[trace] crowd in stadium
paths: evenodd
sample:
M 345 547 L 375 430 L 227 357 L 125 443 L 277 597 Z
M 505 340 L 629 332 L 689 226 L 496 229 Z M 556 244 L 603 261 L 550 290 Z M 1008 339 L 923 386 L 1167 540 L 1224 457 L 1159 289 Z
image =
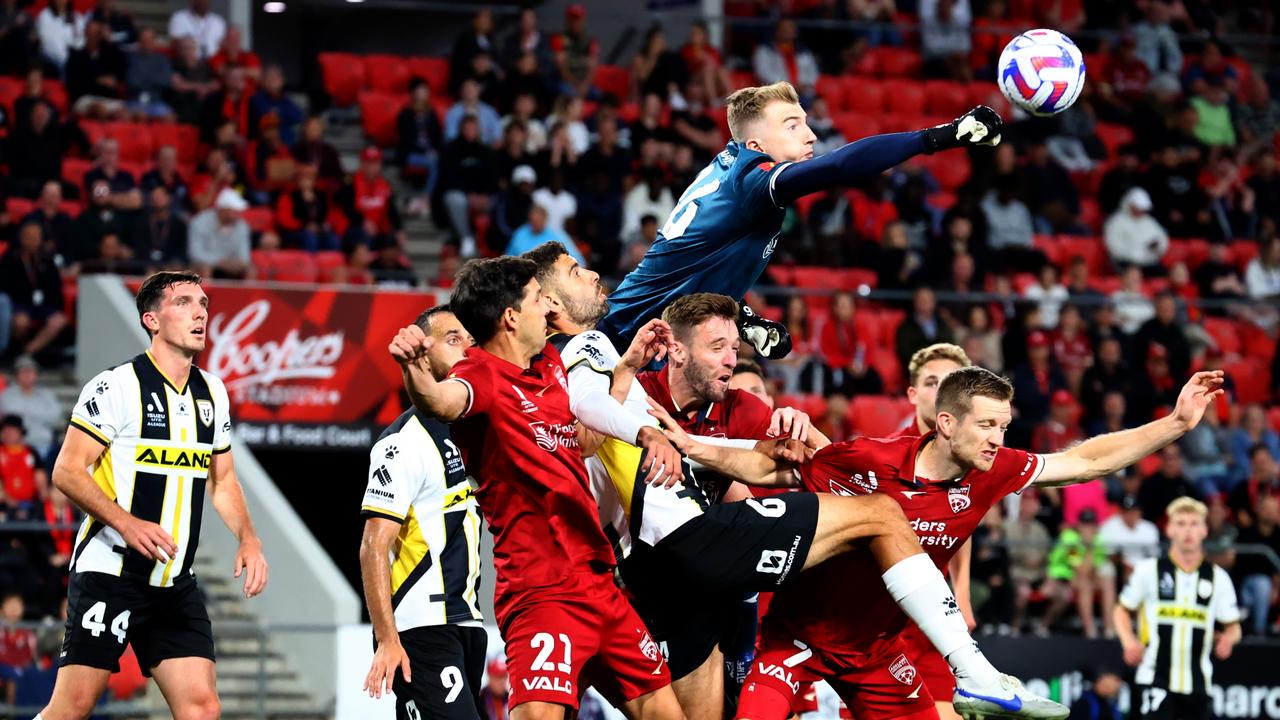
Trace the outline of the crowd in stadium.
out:
M 1040 452 L 1149 420 L 1169 405 L 1192 369 L 1226 369 L 1230 399 L 1184 440 L 1120 475 L 1068 490 L 1025 493 L 1006 518 L 994 510 L 975 540 L 973 578 L 977 620 L 991 631 L 1104 633 L 1092 597 L 1108 617 L 1126 567 L 1156 550 L 1164 508 L 1175 496 L 1193 495 L 1208 502 L 1214 560 L 1233 570 L 1252 635 L 1271 631 L 1280 582 L 1265 558 L 1231 550 L 1236 542 L 1280 547 L 1280 409 L 1269 404 L 1277 389 L 1275 301 L 1280 292 L 1280 185 L 1275 146 L 1280 114 L 1269 76 L 1243 58 L 1250 49 L 1214 39 L 1242 27 L 1269 35 L 1275 21 L 1270 3 L 1233 3 L 1229 15 L 1210 2 L 974 2 L 966 0 L 726 1 L 732 38 L 720 51 L 700 24 L 684 38 L 653 28 L 626 67 L 604 65 L 585 9 L 572 4 L 560 26 L 548 27 L 531 8 L 509 18 L 478 11 L 446 59 L 321 54 L 324 88 L 333 105 L 357 105 L 370 142 L 349 178 L 325 135 L 325 116 L 290 100 L 281 68 L 264 63 L 203 0 L 173 15 L 167 39 L 135 24 L 112 3 L 54 0 L 37 12 L 12 1 L 0 4 L 0 102 L 6 115 L 0 271 L 0 351 L 14 371 L 0 397 L 0 517 L 68 522 L 76 512 L 46 481 L 63 421 L 39 381 L 37 362 L 53 362 L 71 324 L 76 276 L 189 265 L 212 277 L 449 284 L 462 259 L 519 252 L 555 239 L 604 275 L 619 278 L 638 263 L 687 185 L 728 139 L 721 98 L 739 86 L 790 79 L 805 100 L 820 152 L 874 133 L 925 128 L 981 100 L 1006 114 L 1005 142 L 997 148 L 919 158 L 859 188 L 835 188 L 797 203 L 768 276 L 780 290 L 749 298 L 756 311 L 786 323 L 796 344 L 791 356 L 755 369 L 779 403 L 804 408 L 833 440 L 893 430 L 907 418 L 904 369 L 913 351 L 933 342 L 955 342 L 976 363 L 1013 379 L 1017 417 L 1006 443 Z M 1035 25 L 1082 33 L 1089 78 L 1079 102 L 1054 120 L 1020 122 L 993 85 L 995 59 L 1012 33 Z M 0 591 L 21 593 L 27 617 L 57 616 L 70 531 L 5 535 L 0 554 Z M 430 216 L 450 237 L 437 278 L 414 278 L 405 250 L 404 214 Z M 0 667 L 27 660 L 22 652 L 0 626 Z M 398 165 L 409 195 L 398 198 L 383 173 L 384 157 Z M 851 24 L 797 25 L 792 19 L 843 19 Z M 6 595 L 0 625 L 16 616 Z M 283 271 L 274 253 L 291 253 Z

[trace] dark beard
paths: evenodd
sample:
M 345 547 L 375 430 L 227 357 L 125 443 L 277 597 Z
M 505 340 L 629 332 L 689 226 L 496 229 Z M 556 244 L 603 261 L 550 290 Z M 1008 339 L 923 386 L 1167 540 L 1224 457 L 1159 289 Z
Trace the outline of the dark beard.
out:
M 691 364 L 685 369 L 685 376 L 696 396 L 705 402 L 712 403 L 723 402 L 728 389 L 722 390 L 716 386 L 716 370 L 708 372 Z
M 609 307 L 608 301 L 604 299 L 598 301 L 582 302 L 565 298 L 561 298 L 566 314 L 576 325 L 588 329 L 594 328 L 608 313 Z

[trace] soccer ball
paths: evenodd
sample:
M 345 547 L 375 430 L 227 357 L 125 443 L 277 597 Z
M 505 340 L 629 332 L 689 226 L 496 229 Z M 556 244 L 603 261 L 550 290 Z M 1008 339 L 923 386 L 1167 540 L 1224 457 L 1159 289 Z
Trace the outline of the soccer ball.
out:
M 1073 104 L 1083 88 L 1086 70 L 1082 54 L 1074 42 L 1065 35 L 1053 29 L 1034 29 L 1018 35 L 1007 45 L 1000 56 L 998 84 L 1002 92 L 1012 104 L 1033 115 L 1048 116 L 1062 112 Z

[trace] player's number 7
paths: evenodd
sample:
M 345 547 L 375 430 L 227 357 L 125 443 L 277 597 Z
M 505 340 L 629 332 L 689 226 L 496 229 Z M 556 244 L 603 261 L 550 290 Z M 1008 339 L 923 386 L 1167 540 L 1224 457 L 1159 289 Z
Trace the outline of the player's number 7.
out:
M 694 219 L 698 208 L 697 201 L 717 191 L 721 181 L 717 178 L 705 184 L 691 186 L 682 196 L 661 230 L 663 237 L 669 240 L 680 237 L 687 229 Z

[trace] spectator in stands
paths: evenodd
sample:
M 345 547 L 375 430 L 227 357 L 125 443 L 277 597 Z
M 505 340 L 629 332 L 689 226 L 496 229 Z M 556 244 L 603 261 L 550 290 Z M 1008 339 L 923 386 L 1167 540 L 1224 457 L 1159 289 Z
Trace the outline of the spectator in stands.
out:
M 657 167 L 650 167 L 641 172 L 641 180 L 626 194 L 624 202 L 624 219 L 622 233 L 623 237 L 630 240 L 640 236 L 640 218 L 649 215 L 665 220 L 674 209 L 675 201 L 670 190 L 664 183 L 665 178 L 661 169 Z
M 695 20 L 690 27 L 689 39 L 681 48 L 679 52 L 687 73 L 692 80 L 702 83 L 707 97 L 719 100 L 726 97 L 732 90 L 728 73 L 724 66 L 720 53 L 710 42 L 706 24 L 700 20 Z
M 1118 706 L 1119 694 L 1124 685 L 1124 680 L 1115 672 L 1105 668 L 1083 668 L 1080 674 L 1085 679 L 1090 681 L 1088 686 L 1070 707 L 1069 720 L 1120 720 L 1123 716 Z M 1110 624 L 1110 618 L 1103 617 L 1104 624 Z
M 554 63 L 548 39 L 539 29 L 537 10 L 530 6 L 525 6 L 520 11 L 515 30 L 504 41 L 501 59 L 502 65 L 509 69 L 517 66 L 527 55 L 532 61 L 533 73 L 543 78 L 543 84 Z
M 653 215 L 646 215 L 641 218 L 639 233 L 624 244 L 617 271 L 613 277 L 619 280 L 638 266 L 649 249 L 657 239 L 658 229 L 658 218 Z
M 173 84 L 174 69 L 168 54 L 158 45 L 154 29 L 148 27 L 143 29 L 138 37 L 137 49 L 128 54 L 125 81 L 127 100 L 126 107 L 138 121 L 151 119 L 168 121 L 173 119 L 175 111 L 164 101 Z
M 1230 435 L 1230 445 L 1233 469 L 1232 474 L 1233 485 L 1247 478 L 1252 473 L 1251 458 L 1255 447 L 1261 445 L 1268 450 L 1272 458 L 1280 457 L 1280 435 L 1269 427 L 1267 421 L 1267 411 L 1261 404 L 1251 403 L 1245 407 L 1241 415 L 1239 425 Z
M 880 289 L 900 290 L 912 288 L 919 284 L 919 277 L 923 264 L 921 254 L 911 247 L 911 240 L 906 224 L 898 219 L 885 224 L 880 241 L 880 247 L 875 259 L 877 275 L 877 284 Z
M 348 234 L 354 233 L 358 241 L 369 243 L 374 237 L 386 235 L 392 237 L 398 246 L 403 247 L 406 242 L 402 222 L 392 187 L 383 174 L 382 152 L 377 147 L 369 146 L 362 152 L 359 171 L 353 174 L 350 181 L 335 198 L 335 202 L 342 208 L 351 224 Z
M 1085 309 L 1088 315 L 1095 314 L 1097 309 L 1105 303 L 1105 296 L 1091 285 L 1088 262 L 1082 256 L 1072 256 L 1067 269 L 1067 280 L 1066 285 L 1070 301 Z
M 480 702 L 485 714 L 480 720 L 507 720 L 509 716 L 508 707 L 509 690 L 507 666 L 500 653 L 488 662 L 487 669 L 487 684 L 480 692 Z
M 1052 540 L 1047 530 L 1037 517 L 1041 505 L 1038 491 L 1021 493 L 1017 506 L 1017 515 L 1005 521 L 1003 529 L 1006 540 L 1010 562 L 1009 575 L 1014 587 L 1014 612 L 1010 623 L 1015 633 L 1020 632 L 1032 595 L 1045 581 L 1046 562 L 1052 545 Z
M 1144 518 L 1154 523 L 1163 522 L 1167 505 L 1178 497 L 1187 496 L 1199 499 L 1198 493 L 1185 474 L 1181 450 L 1177 444 L 1171 444 L 1160 451 L 1160 464 L 1156 472 L 1142 480 L 1138 496 Z
M 1109 390 L 1101 398 L 1097 415 L 1086 423 L 1084 428 L 1086 437 L 1095 437 L 1099 435 L 1120 431 L 1133 426 L 1127 419 L 1128 413 L 1126 396 L 1121 390 Z
M 242 68 L 230 67 L 222 76 L 221 89 L 207 95 L 202 103 L 200 124 L 202 141 L 211 144 L 218 144 L 226 140 L 217 138 L 219 129 L 226 122 L 234 123 L 237 142 L 242 144 L 249 134 L 249 96 L 247 76 Z
M 127 222 L 123 214 L 112 203 L 111 183 L 107 178 L 99 177 L 88 186 L 89 204 L 74 221 L 71 230 L 71 259 L 78 264 L 99 256 L 100 248 L 104 236 L 113 235 L 118 239 L 128 231 Z
M 1145 354 L 1152 345 L 1159 344 L 1167 351 L 1170 373 L 1175 377 L 1182 377 L 1188 373 L 1191 357 L 1191 349 L 1183 328 L 1183 323 L 1179 323 L 1177 301 L 1172 292 L 1166 289 L 1157 294 L 1155 304 L 1155 315 L 1140 327 L 1134 339 L 1134 347 L 1140 355 Z
M 972 537 L 971 593 L 975 613 L 984 633 L 993 630 L 1002 635 L 1009 635 L 1012 630 L 1008 622 L 1014 612 L 1014 590 L 1010 575 L 1010 560 L 1008 542 L 1005 533 L 1004 505 L 996 504 L 989 509 Z
M 680 55 L 669 48 L 661 26 L 653 25 L 647 32 L 637 54 L 633 57 L 630 67 L 630 87 L 628 96 L 619 100 L 637 102 L 645 95 L 651 93 L 664 97 L 671 97 L 679 92 L 679 87 L 686 79 L 701 80 L 690 75 Z
M 51 180 L 45 183 L 38 198 L 36 207 L 19 221 L 18 225 L 37 224 L 41 227 L 44 240 L 43 252 L 54 260 L 56 265 L 61 268 L 70 262 L 71 254 L 72 218 L 61 209 L 62 199 L 62 188 L 59 182 Z
M 621 197 L 625 191 L 624 184 L 629 180 L 632 173 L 632 157 L 629 151 L 619 145 L 618 125 L 616 121 L 610 119 L 599 122 L 598 129 L 599 137 L 597 142 L 585 153 L 580 157 L 578 165 L 580 172 L 587 176 L 596 173 L 602 173 L 607 177 L 609 192 Z
M 1205 189 L 1210 201 L 1210 209 L 1222 238 L 1228 241 L 1236 237 L 1255 237 L 1258 218 L 1255 193 L 1230 153 L 1223 153 L 1213 162 L 1212 173 L 1206 173 Z
M 1223 426 L 1218 412 L 1208 412 L 1205 416 L 1204 420 L 1179 441 L 1183 451 L 1188 475 L 1193 481 L 1202 495 L 1206 497 L 1229 490 L 1231 486 L 1228 480 L 1230 455 L 1228 430 Z
M 802 295 L 791 295 L 787 301 L 781 322 L 787 327 L 793 342 L 792 352 L 786 357 L 769 363 L 767 369 L 770 377 L 781 382 L 780 391 L 785 394 L 798 394 L 802 392 L 812 392 L 818 388 L 819 381 L 814 377 L 819 375 L 820 367 L 814 360 L 815 353 L 818 349 L 814 323 L 810 316 L 809 307 Z
M 536 115 L 538 104 L 535 95 L 527 92 L 519 92 L 514 96 L 511 113 L 502 119 L 504 129 L 513 123 L 519 123 L 524 127 L 525 133 L 526 151 L 532 154 L 539 154 L 546 148 L 548 141 L 547 127 Z
M 104 138 L 97 143 L 93 167 L 84 176 L 85 190 L 90 190 L 99 181 L 106 181 L 109 188 L 109 204 L 115 209 L 124 212 L 134 211 L 142 207 L 142 196 L 135 179 L 130 172 L 119 168 L 119 142 L 111 138 Z
M 1096 638 L 1098 633 L 1094 612 L 1095 601 L 1101 606 L 1104 623 L 1108 628 L 1107 637 L 1111 637 L 1108 624 L 1116 599 L 1114 567 L 1109 561 L 1106 548 L 1099 540 L 1096 513 L 1089 507 L 1080 513 L 1076 527 L 1063 530 L 1050 554 L 1047 572 L 1050 579 L 1050 594 L 1054 597 L 1041 622 L 1039 634 L 1046 635 L 1074 595 L 1078 614 L 1086 637 Z
M 168 28 L 168 36 L 173 40 L 189 37 L 194 39 L 201 58 L 209 59 L 217 53 L 227 32 L 227 25 L 224 18 L 209 9 L 209 0 L 190 0 L 190 9 L 179 9 L 171 16 Z
M 144 200 L 149 197 L 152 190 L 157 187 L 164 187 L 167 192 L 170 207 L 179 216 L 185 220 L 190 199 L 189 189 L 178 168 L 178 153 L 175 147 L 167 145 L 157 149 L 156 153 L 155 166 L 141 177 L 140 187 L 145 196 Z
M 1110 555 L 1119 559 L 1124 570 L 1122 578 L 1126 578 L 1136 564 L 1147 558 L 1156 557 L 1160 551 L 1161 536 L 1158 527 L 1152 522 L 1142 517 L 1141 506 L 1137 495 L 1127 494 L 1120 500 L 1120 511 L 1103 522 L 1099 529 L 1098 539 Z
M 313 165 L 303 165 L 298 167 L 295 189 L 280 194 L 276 204 L 275 223 L 286 245 L 313 252 L 320 250 L 335 251 L 340 249 L 339 239 L 329 223 L 329 206 L 325 195 L 316 188 L 318 169 Z
M 1184 157 L 1184 153 L 1176 146 L 1169 144 L 1157 151 L 1153 163 L 1141 185 L 1150 190 L 1153 202 L 1155 219 L 1175 237 L 1202 237 L 1208 234 L 1210 219 L 1208 208 L 1208 199 L 1198 181 L 1200 169 L 1196 161 Z
M 519 255 L 547 242 L 555 242 L 563 245 L 567 253 L 573 257 L 582 267 L 587 267 L 587 262 L 577 247 L 567 235 L 548 226 L 546 209 L 535 203 L 529 209 L 528 221 L 517 228 L 505 250 L 506 255 Z
M 1067 172 L 1054 158 L 1046 141 L 1038 139 L 1030 145 L 1025 170 L 1021 176 L 1026 186 L 1027 203 L 1034 216 L 1034 221 L 1038 231 L 1046 233 L 1062 233 L 1074 229 L 1078 224 L 1075 218 L 1079 215 L 1080 207 L 1076 188 Z
M 13 101 L 13 112 L 11 118 L 14 130 L 23 128 L 30 129 L 31 125 L 31 110 L 36 105 L 43 105 L 47 107 L 56 123 L 60 113 L 48 97 L 42 70 L 37 67 L 27 71 L 24 77 L 23 93 Z
M 587 151 L 590 145 L 590 133 L 583 119 L 583 101 L 579 98 L 563 95 L 557 98 L 551 115 L 547 118 L 546 123 L 550 129 L 549 136 L 549 149 L 552 154 L 551 165 L 556 165 L 557 142 L 566 142 L 564 162 L 569 165 L 576 164 L 578 157 Z
M 1145 372 L 1138 374 L 1134 382 L 1129 402 L 1132 418 L 1138 423 L 1146 423 L 1175 404 L 1182 376 L 1174 375 L 1170 368 L 1170 352 L 1166 347 L 1156 342 L 1150 342 L 1139 356 L 1145 358 Z
M 192 36 L 172 39 L 173 55 L 173 73 L 170 79 L 170 90 L 167 99 L 181 123 L 196 124 L 201 120 L 201 108 L 206 98 L 219 88 L 207 60 L 201 57 L 197 41 Z
M 299 128 L 305 117 L 302 110 L 285 92 L 285 80 L 282 68 L 277 64 L 270 64 L 263 69 L 259 90 L 251 97 L 249 106 L 250 120 L 250 127 L 258 127 L 263 117 L 273 115 L 278 119 L 280 136 L 285 145 L 292 147 L 297 141 Z
M 1120 206 L 1106 221 L 1103 232 L 1106 246 L 1113 264 L 1118 267 L 1129 265 L 1138 266 L 1146 276 L 1157 276 L 1165 274 L 1160 262 L 1169 245 L 1169 238 L 1164 228 L 1150 214 L 1153 206 L 1151 196 L 1141 187 L 1133 187 L 1124 195 Z
M 225 76 L 228 70 L 238 67 L 244 71 L 247 87 L 252 88 L 256 86 L 262 77 L 262 63 L 257 54 L 244 48 L 241 30 L 237 25 L 229 25 L 215 54 L 209 58 L 209 64 L 216 76 Z
M 903 320 L 895 332 L 896 351 L 902 367 L 906 367 L 915 351 L 928 345 L 941 342 L 954 342 L 954 337 L 951 328 L 944 323 L 937 312 L 936 297 L 932 289 L 926 286 L 920 286 L 913 291 L 911 312 Z
M 1133 26 L 1131 31 L 1136 43 L 1135 55 L 1148 67 L 1154 77 L 1165 75 L 1177 78 L 1182 71 L 1183 63 L 1183 56 L 1175 33 L 1169 24 L 1169 9 L 1166 4 L 1159 2 L 1148 3 L 1144 9 L 1144 18 Z
M 539 187 L 533 194 L 533 201 L 548 210 L 550 226 L 566 232 L 570 221 L 577 215 L 578 205 L 576 197 L 566 189 L 564 170 L 552 168 L 546 187 Z
M 107 30 L 107 39 L 113 44 L 122 50 L 132 52 L 140 42 L 140 34 L 135 25 L 132 17 L 129 13 L 119 10 L 116 4 L 116 0 L 98 0 L 96 7 L 89 14 L 89 19 L 103 23 Z
M 239 183 L 236 166 L 228 159 L 226 151 L 221 148 L 216 147 L 210 149 L 206 157 L 202 172 L 198 172 L 191 185 L 191 204 L 194 211 L 199 212 L 212 206 L 218 195 L 223 189 L 230 188 Z
M 1271 96 L 1270 89 L 1265 77 L 1261 75 L 1255 75 L 1250 78 L 1245 101 L 1236 105 L 1236 123 L 1240 136 L 1241 145 L 1240 150 L 1243 156 L 1247 157 L 1260 150 L 1267 155 L 1271 155 L 1274 168 L 1273 141 L 1275 134 L 1280 128 L 1280 105 Z
M 824 368 L 823 392 L 844 394 L 849 396 L 879 394 L 883 391 L 883 382 L 878 372 L 870 364 L 869 350 L 866 338 L 859 337 L 855 322 L 855 304 L 853 296 L 846 292 L 839 292 L 832 298 L 832 311 L 820 334 L 819 345 Z
M 1058 390 L 1053 393 L 1048 417 L 1036 426 L 1032 434 L 1031 448 L 1033 452 L 1047 454 L 1062 451 L 1081 439 L 1080 427 L 1074 418 L 1077 412 L 1075 400 L 1068 390 Z
M 35 30 L 35 18 L 25 9 L 18 7 L 16 0 L 6 0 L 0 3 L 0 72 L 6 75 L 19 75 L 36 60 L 40 57 L 40 48 Z
M 1230 94 L 1235 95 L 1239 89 L 1239 79 L 1234 67 L 1227 63 L 1221 46 L 1217 40 L 1210 38 L 1204 43 L 1199 57 L 1193 60 L 1182 74 L 1182 84 L 1188 96 L 1203 95 L 1211 85 L 1222 85 Z
M 673 141 L 690 147 L 698 163 L 709 161 L 724 145 L 719 124 L 708 112 L 709 107 L 701 85 L 693 82 L 686 84 L 684 91 L 685 107 L 679 110 L 673 110 L 670 116 L 670 124 L 673 134 Z
M 20 125 L 8 136 L 6 158 L 10 169 L 9 190 L 10 195 L 32 198 L 37 196 L 48 181 L 60 181 L 64 146 L 61 129 L 55 121 L 52 106 L 46 103 L 35 103 L 30 106 L 29 122 Z
M 499 143 L 501 139 L 502 129 L 501 119 L 495 109 L 480 99 L 480 84 L 468 78 L 461 85 L 458 101 L 446 112 L 444 128 L 444 137 L 447 142 L 451 142 L 459 136 L 464 118 L 471 117 L 475 118 L 479 127 L 479 139 L 484 144 L 491 147 Z
M 86 17 L 74 11 L 71 0 L 51 0 L 37 15 L 35 25 L 43 60 L 54 67 L 60 75 L 65 66 L 72 50 L 79 47 L 83 44 Z
M 1047 263 L 1039 269 L 1037 282 L 1027 287 L 1023 295 L 1038 304 L 1040 312 L 1040 327 L 1047 330 L 1057 327 L 1060 309 L 1069 297 L 1068 291 L 1059 281 L 1059 275 L 1057 267 L 1051 263 Z
M 203 276 L 219 278 L 244 279 L 252 275 L 250 230 L 241 213 L 249 206 L 234 189 L 225 188 L 218 195 L 213 207 L 196 214 L 189 227 L 188 254 L 193 269 Z
M 1251 634 L 1260 636 L 1266 633 L 1271 614 L 1275 589 L 1280 575 L 1268 557 L 1256 551 L 1242 552 L 1238 554 L 1233 570 L 1240 587 L 1241 603 L 1246 611 L 1247 627 Z M 1255 524 L 1240 529 L 1237 543 L 1259 545 L 1269 548 L 1273 553 L 1280 553 L 1280 497 L 1270 495 L 1258 498 Z
M 409 103 L 400 111 L 396 119 L 397 135 L 397 158 L 404 174 L 421 177 L 424 197 L 431 198 L 439 179 L 439 155 L 444 146 L 442 125 L 430 101 L 430 86 L 421 78 L 416 77 L 411 81 Z
M 599 45 L 597 41 L 588 35 L 585 29 L 586 10 L 582 4 L 572 3 L 566 9 L 564 31 L 552 37 L 550 42 L 560 94 L 581 98 L 593 97 L 599 93 L 594 87 L 595 74 L 598 66 Z
M 65 70 L 67 89 L 76 114 L 113 118 L 121 113 L 126 92 L 125 80 L 128 68 L 124 54 L 109 41 L 107 27 L 99 21 L 91 20 L 85 26 L 83 47 L 71 51 Z
M 575 216 L 574 237 L 590 249 L 590 260 L 594 267 L 611 268 L 616 266 L 621 255 L 622 244 L 620 238 L 623 219 L 622 195 L 611 188 L 609 176 L 598 168 L 586 174 L 584 183 L 576 193 L 578 210 Z
M 1083 402 L 1086 423 L 1102 419 L 1104 400 L 1109 393 L 1119 393 L 1122 397 L 1129 392 L 1132 382 L 1129 369 L 1124 361 L 1122 345 L 1116 337 L 1102 339 L 1097 348 L 1096 361 L 1083 374 L 1079 395 Z
M 545 113 L 549 110 L 553 93 L 552 88 L 559 85 L 549 82 L 546 73 L 540 69 L 535 55 L 531 52 L 520 55 L 513 67 L 509 68 L 499 97 L 500 109 L 509 112 L 514 110 L 516 101 L 522 96 L 528 95 L 533 101 L 533 106 L 527 111 L 528 115 Z
M 921 0 L 919 7 L 923 61 L 922 73 L 927 77 L 949 79 L 967 82 L 973 78 L 968 59 L 971 48 L 970 28 L 972 21 L 972 14 L 968 0 Z
M 752 67 L 759 84 L 770 84 L 782 81 L 790 82 L 796 89 L 803 104 L 807 106 L 816 95 L 816 85 L 819 73 L 818 63 L 812 52 L 798 43 L 798 32 L 795 21 L 784 18 L 777 22 L 772 42 L 758 44 L 752 56 Z
M 250 142 L 246 153 L 251 185 L 257 196 L 254 200 L 254 204 L 267 204 L 269 197 L 268 193 L 277 193 L 286 188 L 292 183 L 296 174 L 296 163 L 287 145 L 283 142 L 279 127 L 279 117 L 271 113 L 262 117 L 259 122 L 258 139 Z
M 1280 297 L 1280 236 L 1272 234 L 1262 245 L 1259 255 L 1251 259 L 1246 267 L 1245 278 L 1248 295 L 1255 300 L 1263 300 L 1270 301 Z
M 38 383 L 38 365 L 30 355 L 21 355 L 14 362 L 14 383 L 0 392 L 0 413 L 7 415 L 17 415 L 22 419 L 27 429 L 27 442 L 36 449 L 39 464 L 51 468 L 51 452 L 56 448 L 54 432 L 66 421 L 61 406 L 53 392 Z
M 1069 303 L 1062 305 L 1057 328 L 1052 332 L 1053 356 L 1062 371 L 1073 396 L 1078 396 L 1082 385 L 1084 371 L 1093 364 L 1093 349 L 1086 330 L 1082 314 L 1075 305 Z
M 530 211 L 534 203 L 533 196 L 537 183 L 537 172 L 530 165 L 520 165 L 510 170 L 510 181 L 506 189 L 497 194 L 492 210 L 493 222 L 490 229 L 494 247 L 506 247 L 517 229 L 528 221 Z
M 526 133 L 523 124 L 516 122 L 505 124 L 502 144 L 495 150 L 495 159 L 496 175 L 501 190 L 507 190 L 512 173 L 516 167 L 523 165 L 533 166 L 537 164 L 538 159 L 527 150 Z M 521 223 L 528 213 L 522 213 Z
M 1152 77 L 1151 68 L 1137 55 L 1137 38 L 1131 33 L 1124 33 L 1101 70 L 1100 81 L 1097 85 L 1097 103 L 1101 117 L 1107 121 L 1126 123 L 1132 119 L 1135 109 L 1146 101 L 1146 93 Z
M 147 209 L 137 236 L 136 254 L 140 262 L 144 263 L 149 271 L 178 266 L 185 264 L 187 248 L 187 224 L 175 210 L 172 195 L 164 184 L 155 184 L 147 193 Z
M 22 593 L 14 590 L 6 590 L 0 602 L 0 679 L 6 688 L 6 702 L 12 702 L 15 697 L 16 682 L 26 671 L 30 670 L 36 659 L 36 633 L 30 629 L 17 627 L 17 624 L 25 620 L 25 602 Z
M 1110 296 L 1121 331 L 1127 335 L 1135 334 L 1141 326 L 1155 315 L 1154 305 L 1144 292 L 1142 270 L 1134 264 L 1121 272 L 1122 287 Z
M 311 115 L 303 124 L 301 140 L 293 148 L 294 158 L 302 165 L 312 164 L 318 167 L 318 186 L 323 192 L 333 193 L 343 184 L 344 175 L 339 157 L 336 150 L 331 144 L 324 140 L 325 128 L 323 117 L 319 115 Z
M 1201 299 L 1223 301 L 1230 300 L 1244 300 L 1246 293 L 1246 287 L 1236 266 L 1231 260 L 1231 247 L 1225 243 L 1210 243 L 1209 248 L 1209 257 L 1194 271 Z M 1206 307 L 1206 312 L 1217 314 L 1222 313 Z
M 1277 171 L 1276 153 L 1272 150 L 1267 149 L 1257 153 L 1247 183 L 1254 195 L 1254 205 L 1258 213 L 1259 226 L 1265 232 L 1269 222 L 1274 225 L 1280 222 L 1280 175 Z M 1268 143 L 1272 136 L 1268 135 Z
M 461 81 L 470 74 L 474 58 L 481 55 L 492 56 L 498 51 L 493 38 L 493 12 L 487 8 L 482 8 L 473 15 L 469 31 L 460 34 L 454 44 L 450 57 L 449 94 L 458 96 Z
M 1138 146 L 1134 143 L 1126 143 L 1118 148 L 1115 163 L 1103 176 L 1099 187 L 1098 198 L 1101 211 L 1108 216 L 1117 211 L 1125 194 L 1131 189 L 1141 184 L 1142 180 L 1141 165 Z
M 1234 486 L 1227 498 L 1236 524 L 1239 528 L 1252 527 L 1257 521 L 1257 510 L 1262 499 L 1280 495 L 1280 464 L 1277 464 L 1276 455 L 1268 445 L 1260 442 L 1251 447 L 1248 452 L 1247 472 L 1246 479 Z
M 1052 356 L 1052 340 L 1048 333 L 1041 330 L 1032 330 L 1027 337 L 1027 361 L 1014 369 L 1011 379 L 1015 389 L 1014 406 L 1017 410 L 1019 420 L 1028 430 L 1044 420 L 1048 415 L 1052 398 L 1057 391 L 1067 389 L 1067 382 L 1061 371 L 1054 362 Z
M 1229 91 L 1219 82 L 1209 84 L 1204 92 L 1191 98 L 1190 105 L 1194 110 L 1197 121 L 1194 127 L 1194 138 L 1208 147 L 1231 147 L 1236 145 L 1237 138 L 1231 116 Z
M 969 305 L 967 321 L 964 326 L 957 331 L 957 339 L 968 355 L 974 365 L 980 366 L 999 374 L 1004 371 L 1004 362 L 1000 331 L 992 325 L 990 311 L 987 306 L 980 304 Z
M 0 480 L 3 484 L 3 492 L 6 503 L 17 508 L 29 510 L 37 503 L 42 503 L 47 494 L 49 486 L 48 475 L 42 456 L 27 440 L 25 422 L 18 414 L 8 414 L 0 418 Z
M 436 190 L 441 193 L 448 220 L 463 258 L 474 257 L 478 250 L 471 222 L 471 215 L 488 213 L 497 188 L 495 159 L 489 146 L 481 141 L 479 122 L 473 115 L 462 118 L 459 136 L 446 145 L 441 162 L 441 181 Z
M 842 442 L 852 439 L 855 434 L 849 411 L 850 407 L 849 399 L 845 396 L 837 393 L 826 397 L 826 410 L 823 417 L 814 420 L 814 426 L 834 442 Z
M 391 234 L 380 234 L 373 237 L 370 247 L 373 252 L 373 258 L 368 267 L 375 283 L 381 286 L 406 287 L 415 287 L 418 282 L 412 271 L 411 264 L 401 244 Z
M 1027 206 L 1017 196 L 1019 182 L 1016 175 L 1004 174 L 996 177 L 993 189 L 987 193 L 981 203 L 981 208 L 987 224 L 987 242 L 991 252 L 993 263 L 997 270 L 1035 271 L 1043 264 L 1043 254 L 1033 247 L 1034 226 L 1032 215 Z

